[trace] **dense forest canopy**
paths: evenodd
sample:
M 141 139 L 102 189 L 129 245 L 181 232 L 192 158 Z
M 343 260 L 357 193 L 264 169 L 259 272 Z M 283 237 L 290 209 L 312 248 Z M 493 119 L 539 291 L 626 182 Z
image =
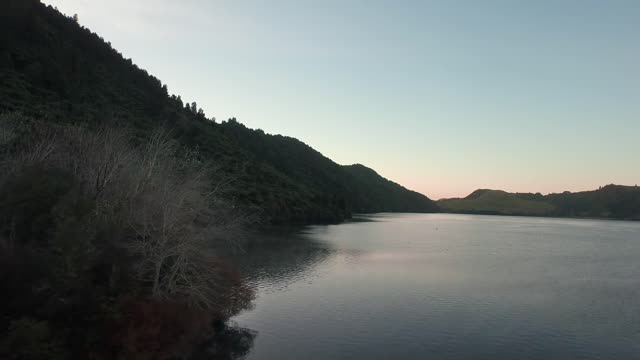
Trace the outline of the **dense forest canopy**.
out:
M 363 166 L 341 166 L 298 140 L 247 128 L 234 119 L 218 122 L 213 118 L 207 118 L 195 102 L 189 102 L 168 93 L 167 86 L 122 55 L 98 35 L 83 27 L 72 17 L 67 17 L 35 0 L 4 0 L 2 4 L 2 22 L 0 26 L 0 113 L 17 112 L 26 116 L 57 123 L 85 124 L 89 126 L 107 125 L 131 129 L 141 140 L 160 125 L 171 129 L 173 137 L 186 146 L 197 148 L 202 157 L 215 162 L 220 170 L 234 179 L 235 186 L 229 195 L 239 205 L 260 212 L 266 220 L 275 223 L 335 222 L 349 217 L 353 212 L 403 211 L 434 212 L 438 206 L 424 195 L 407 190 L 372 171 L 359 171 Z

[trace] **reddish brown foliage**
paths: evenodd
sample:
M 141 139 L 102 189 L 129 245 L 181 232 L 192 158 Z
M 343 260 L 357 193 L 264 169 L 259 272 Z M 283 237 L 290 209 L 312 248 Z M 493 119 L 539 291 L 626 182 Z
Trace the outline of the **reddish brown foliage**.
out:
M 224 321 L 241 310 L 249 307 L 254 297 L 252 289 L 246 285 L 239 273 L 224 261 L 217 261 L 212 265 L 217 271 L 220 294 L 219 301 L 216 307 L 207 309 L 193 306 L 185 299 L 181 301 L 174 300 L 132 297 L 123 298 L 117 305 L 119 315 L 111 330 L 112 356 L 121 359 L 159 359 L 180 358 L 188 355 L 205 341 L 211 340 L 214 335 L 213 323 L 217 321 Z
M 150 299 L 142 299 L 128 298 L 122 300 L 119 307 L 123 310 L 120 318 L 114 326 L 112 340 L 117 357 L 121 359 L 135 359 L 144 360 L 178 358 L 188 355 L 199 344 L 212 334 L 211 322 L 216 318 L 211 312 L 191 307 L 184 303 L 167 301 L 158 301 Z
M 216 281 L 219 285 L 218 292 L 218 302 L 216 306 L 212 308 L 213 312 L 221 315 L 222 318 L 226 320 L 242 311 L 252 307 L 252 302 L 255 298 L 254 290 L 245 280 L 240 273 L 234 268 L 232 264 L 218 258 L 211 265 L 215 270 L 217 277 Z

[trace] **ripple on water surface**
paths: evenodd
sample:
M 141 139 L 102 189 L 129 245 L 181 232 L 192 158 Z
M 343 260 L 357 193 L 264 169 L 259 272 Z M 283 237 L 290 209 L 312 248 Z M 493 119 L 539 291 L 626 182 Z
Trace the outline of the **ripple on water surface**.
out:
M 307 227 L 300 233 L 276 236 L 249 247 L 239 260 L 258 293 L 255 309 L 242 314 L 235 319 L 241 326 L 256 330 L 258 334 L 248 359 L 470 359 L 631 359 L 640 357 L 640 223 L 610 221 L 432 214 L 383 214 L 361 221 L 339 225 Z

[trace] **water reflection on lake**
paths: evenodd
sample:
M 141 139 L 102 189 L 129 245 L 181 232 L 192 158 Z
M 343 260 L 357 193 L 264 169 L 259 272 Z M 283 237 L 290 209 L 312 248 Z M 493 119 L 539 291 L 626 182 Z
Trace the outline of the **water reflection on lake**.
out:
M 234 264 L 238 265 L 253 286 L 262 294 L 286 290 L 289 284 L 313 278 L 319 274 L 312 273 L 315 266 L 335 254 L 336 250 L 328 243 L 314 239 L 313 232 L 308 229 L 273 230 L 267 234 L 251 237 L 241 245 L 234 255 Z
M 244 252 L 236 256 L 243 270 L 259 291 L 255 308 L 235 318 L 238 325 L 257 331 L 257 336 L 248 359 L 501 359 L 569 359 L 640 358 L 640 223 L 609 221 L 433 214 L 383 214 L 364 218 L 368 221 L 326 226 L 311 226 L 296 232 L 275 233 L 254 239 L 243 246 Z

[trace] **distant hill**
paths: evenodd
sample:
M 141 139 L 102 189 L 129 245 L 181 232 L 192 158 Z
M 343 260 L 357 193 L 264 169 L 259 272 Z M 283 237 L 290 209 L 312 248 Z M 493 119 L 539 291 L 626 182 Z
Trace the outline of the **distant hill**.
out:
M 19 114 L 35 119 L 58 123 L 83 124 L 90 127 L 105 124 L 129 129 L 140 138 L 148 136 L 151 130 L 160 126 L 170 127 L 174 137 L 186 146 L 197 149 L 203 158 L 214 161 L 219 167 L 220 174 L 231 178 L 233 185 L 227 195 L 241 206 L 257 210 L 271 223 L 335 222 L 350 217 L 351 213 L 389 211 L 432 212 L 438 209 L 435 203 L 423 195 L 403 188 L 361 165 L 341 166 L 296 139 L 247 128 L 234 119 L 222 122 L 207 118 L 195 102 L 186 102 L 178 96 L 169 94 L 166 85 L 124 57 L 98 35 L 81 26 L 73 19 L 35 0 L 2 0 L 0 4 L 0 114 Z
M 541 199 L 536 200 L 522 198 L 518 194 L 497 190 L 480 189 L 475 191 L 466 197 L 461 199 L 444 199 L 437 202 L 445 211 L 454 212 L 474 213 L 485 214 L 495 214 L 514 215 L 518 214 L 535 215 L 544 215 L 549 213 L 554 210 L 554 206 Z
M 444 199 L 437 201 L 442 211 L 456 213 L 541 216 L 605 218 L 640 220 L 640 187 L 634 186 L 608 185 L 597 190 L 573 193 L 569 192 L 547 195 L 528 193 L 510 193 L 498 190 L 479 189 L 464 198 Z

